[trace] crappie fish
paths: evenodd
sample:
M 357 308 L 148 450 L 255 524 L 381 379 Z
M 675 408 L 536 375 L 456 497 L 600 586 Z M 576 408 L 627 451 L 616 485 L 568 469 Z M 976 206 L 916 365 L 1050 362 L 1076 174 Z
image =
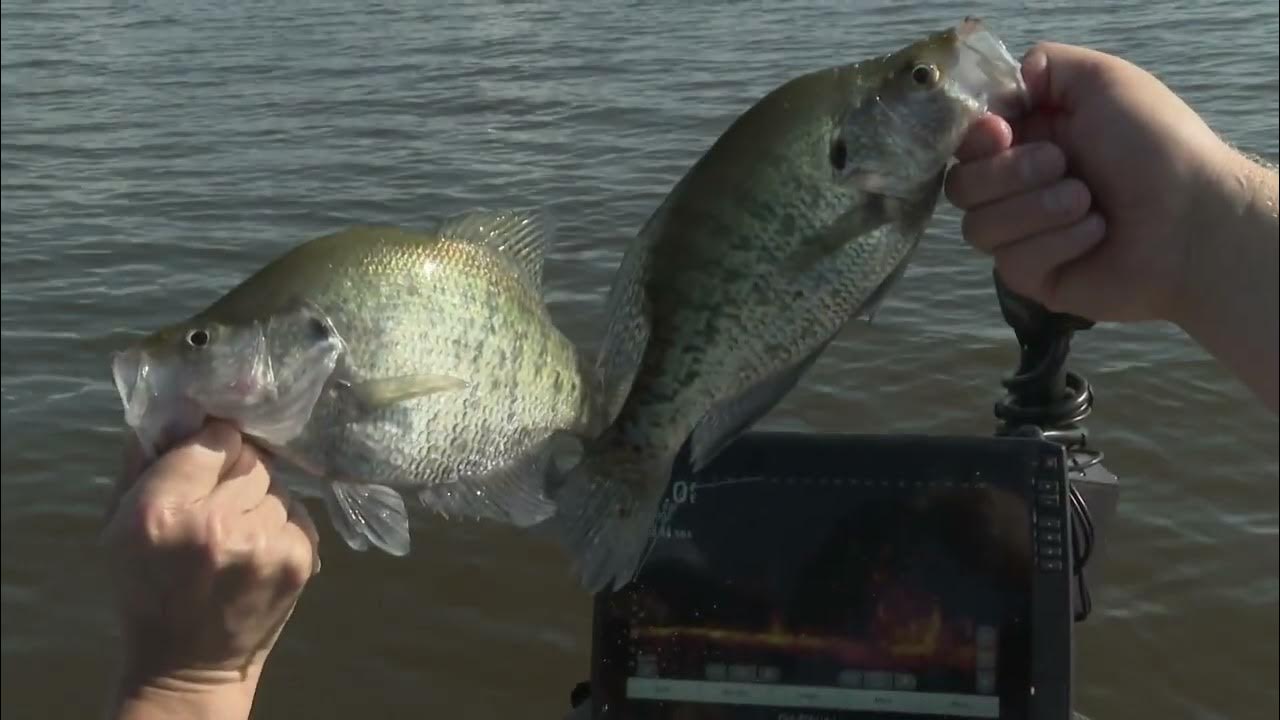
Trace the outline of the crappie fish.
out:
M 610 292 L 607 328 L 598 359 L 609 426 L 586 443 L 579 465 L 555 481 L 556 516 L 551 524 L 570 554 L 582 585 L 592 592 L 627 584 L 639 569 L 674 462 L 687 442 L 692 469 L 702 469 L 732 440 L 778 403 L 852 317 L 869 314 L 903 274 L 939 199 L 946 165 L 974 120 L 989 110 L 1012 117 L 1026 107 L 1019 65 L 979 19 L 970 19 L 882 57 L 812 72 L 783 83 L 738 117 L 672 190 L 628 247 Z
M 543 474 L 557 451 L 574 452 L 579 433 L 590 432 L 594 418 L 591 370 L 552 322 L 541 295 L 542 267 L 548 232 L 543 214 L 530 211 L 470 212 L 448 218 L 428 233 L 388 227 L 356 227 L 308 241 L 281 255 L 194 317 L 153 333 L 113 359 L 113 373 L 129 425 L 152 454 L 197 428 L 208 416 L 229 420 L 293 471 L 290 483 L 303 493 L 324 498 L 335 527 L 354 550 L 373 545 L 393 555 L 406 555 L 411 544 L 403 493 L 441 513 L 529 526 L 544 520 L 555 508 L 543 494 Z

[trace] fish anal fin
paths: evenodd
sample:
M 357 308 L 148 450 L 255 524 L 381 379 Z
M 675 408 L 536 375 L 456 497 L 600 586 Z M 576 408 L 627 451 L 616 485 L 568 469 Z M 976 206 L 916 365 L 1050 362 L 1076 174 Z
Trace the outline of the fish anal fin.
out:
M 555 506 L 546 493 L 549 472 L 564 472 L 564 466 L 576 463 L 576 457 L 581 451 L 581 444 L 568 433 L 556 432 L 546 439 L 534 445 L 524 454 L 485 473 L 465 475 L 453 481 L 430 486 L 420 491 L 418 497 L 423 505 L 446 516 L 490 520 L 523 528 L 539 524 L 554 514 Z

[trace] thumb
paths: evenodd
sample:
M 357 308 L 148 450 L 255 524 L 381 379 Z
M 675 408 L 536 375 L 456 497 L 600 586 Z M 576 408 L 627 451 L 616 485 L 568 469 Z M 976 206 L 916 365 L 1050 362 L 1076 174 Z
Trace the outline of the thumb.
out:
M 1087 99 L 1097 96 L 1117 62 L 1125 62 L 1113 56 L 1088 48 L 1052 42 L 1040 42 L 1027 51 L 1022 61 L 1022 73 L 1034 106 L 1038 109 L 1071 112 L 1077 110 Z
M 239 431 L 230 425 L 219 421 L 210 421 L 197 433 L 157 459 L 144 473 L 148 492 L 167 497 L 175 504 L 187 504 L 206 497 L 237 463 L 242 453 L 243 441 Z

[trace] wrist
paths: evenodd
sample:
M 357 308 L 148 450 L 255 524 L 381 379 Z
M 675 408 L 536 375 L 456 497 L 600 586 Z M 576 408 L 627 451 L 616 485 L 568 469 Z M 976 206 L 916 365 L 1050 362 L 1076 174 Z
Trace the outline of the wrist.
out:
M 1274 167 L 1231 150 L 1233 157 L 1223 163 L 1219 177 L 1219 198 L 1205 202 L 1205 208 L 1213 208 L 1208 222 L 1191 242 L 1186 258 L 1185 284 L 1177 302 L 1177 312 L 1170 319 L 1242 381 L 1272 411 L 1280 410 L 1280 385 L 1275 371 L 1280 360 L 1280 323 L 1277 316 L 1280 305 L 1280 224 L 1277 219 L 1277 176 Z
M 153 718 L 188 718 L 192 720 L 223 720 L 249 717 L 261 672 L 260 666 L 252 666 L 243 670 L 225 669 L 176 669 L 158 673 L 142 669 L 130 662 L 120 680 L 112 717 L 121 720 L 149 720 Z
M 1231 294 L 1229 288 L 1246 277 L 1256 275 L 1258 262 L 1274 257 L 1277 239 L 1276 178 L 1275 170 L 1223 143 L 1206 168 L 1190 201 L 1197 205 L 1184 224 L 1186 233 L 1182 245 L 1182 274 L 1171 293 L 1164 319 L 1173 323 L 1195 337 L 1223 320 L 1220 301 Z

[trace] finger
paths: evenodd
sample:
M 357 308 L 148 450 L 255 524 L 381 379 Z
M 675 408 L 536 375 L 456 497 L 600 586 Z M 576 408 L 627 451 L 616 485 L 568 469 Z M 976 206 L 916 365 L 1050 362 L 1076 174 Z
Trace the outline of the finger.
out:
M 272 534 L 277 534 L 288 522 L 288 507 L 292 500 L 286 490 L 275 481 L 271 479 L 268 490 L 259 503 L 248 512 L 248 518 L 263 530 Z
M 205 527 L 211 528 L 211 541 L 215 547 L 216 565 L 245 564 L 260 576 L 268 576 L 275 572 L 284 555 L 281 545 L 288 534 L 281 531 L 288 527 L 288 505 L 290 498 L 284 489 L 268 478 L 262 485 L 268 489 L 258 497 L 256 503 L 247 507 L 242 504 L 251 497 L 246 493 L 235 491 L 235 485 L 244 483 L 256 475 L 268 476 L 265 469 L 259 466 L 252 469 L 248 475 L 231 479 L 220 484 L 210 496 Z
M 1013 131 L 1008 122 L 996 115 L 988 113 L 977 120 L 969 130 L 954 156 L 963 163 L 994 154 L 1011 146 L 1013 138 Z
M 1036 235 L 1002 247 L 994 255 L 997 271 L 1010 289 L 1047 305 L 1057 306 L 1058 285 L 1061 268 L 1089 252 L 1105 237 L 1105 222 L 1099 213 L 1090 213 L 1081 220 L 1067 227 Z
M 245 475 L 252 471 L 257 464 L 261 463 L 265 465 L 265 459 L 262 452 L 250 441 L 242 440 L 240 451 L 238 455 L 231 464 L 221 476 L 221 480 L 227 480 Z
M 250 442 L 241 443 L 240 453 L 226 473 L 223 480 L 209 493 L 208 502 L 211 511 L 237 512 L 248 512 L 263 502 L 271 483 L 270 475 L 257 450 Z
M 1067 137 L 1066 127 L 1070 116 L 1063 112 L 1052 110 L 1036 110 L 1014 124 L 1013 128 L 1015 145 L 1027 145 L 1039 142 L 1056 142 L 1061 138 Z
M 218 528 L 217 532 L 223 540 L 220 549 L 224 554 L 224 562 L 245 562 L 252 566 L 253 570 L 261 576 L 268 576 L 274 572 L 277 564 L 284 561 L 287 551 L 282 548 L 282 543 L 287 542 L 288 534 L 281 531 L 288 528 L 288 498 L 267 492 L 255 506 L 245 509 L 224 504 L 215 511 L 211 506 L 211 512 L 222 513 L 213 519 Z
M 304 503 L 295 497 L 291 499 L 287 507 L 288 513 L 288 522 L 297 526 L 304 534 L 313 546 L 318 547 L 320 540 L 318 531 Z
M 282 529 L 287 527 L 288 512 L 284 500 L 267 493 L 259 503 L 251 508 L 245 509 L 224 502 L 215 507 L 211 505 L 208 514 L 201 521 L 203 527 L 208 529 L 208 544 L 216 567 L 242 566 L 251 571 L 253 577 L 266 577 L 272 575 L 285 554 L 282 544 L 287 536 Z
M 321 565 L 319 550 L 320 539 L 318 531 L 311 517 L 304 504 L 296 498 L 291 498 L 288 508 L 288 523 L 297 528 L 306 540 L 311 550 L 313 560 L 312 567 L 312 574 L 319 573 Z
M 1090 206 L 1091 198 L 1087 187 L 1078 179 L 1066 178 L 1045 188 L 981 206 L 965 214 L 962 220 L 962 232 L 966 240 L 975 247 L 985 252 L 994 252 L 1004 245 L 1073 224 L 1083 218 Z
M 190 504 L 209 495 L 221 478 L 233 465 L 240 454 L 243 444 L 240 433 L 229 424 L 214 421 L 205 425 L 200 431 L 160 457 L 147 469 L 139 481 L 146 485 L 145 493 L 164 496 L 167 502 L 174 505 Z
M 948 200 L 958 208 L 968 209 L 1000 199 L 1040 188 L 1062 177 L 1066 170 L 1065 154 L 1055 144 L 1042 142 L 1008 148 L 992 156 L 953 166 L 946 179 L 945 190 Z

